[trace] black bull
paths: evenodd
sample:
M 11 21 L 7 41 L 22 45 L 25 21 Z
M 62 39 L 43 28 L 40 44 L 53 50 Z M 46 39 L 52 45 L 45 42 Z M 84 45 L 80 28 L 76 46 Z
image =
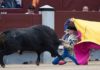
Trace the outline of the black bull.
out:
M 61 55 L 60 57 L 57 51 L 58 47 L 61 43 L 58 38 L 56 34 L 53 29 L 50 28 L 46 26 L 42 25 L 36 25 L 31 27 L 25 28 L 18 28 L 10 30 L 5 31 L 0 34 L 0 63 L 2 67 L 5 67 L 5 65 L 3 61 L 3 59 L 4 55 L 8 55 L 13 53 L 16 52 L 20 51 L 20 53 L 24 51 L 33 51 L 37 53 L 38 55 L 37 59 L 36 64 L 39 65 L 40 59 L 40 54 L 45 51 L 49 51 L 51 54 L 51 56 L 57 56 L 61 58 Z

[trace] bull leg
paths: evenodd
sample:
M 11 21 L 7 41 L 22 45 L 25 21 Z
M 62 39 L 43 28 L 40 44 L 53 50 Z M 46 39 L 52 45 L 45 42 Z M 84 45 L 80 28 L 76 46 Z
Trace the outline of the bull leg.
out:
M 5 65 L 3 61 L 3 55 L 0 55 L 0 61 L 1 67 L 3 67 L 4 69 Z
M 40 53 L 37 53 L 38 57 L 37 55 L 37 59 L 36 63 L 39 67 L 40 59 Z
M 21 54 L 22 56 L 23 51 L 21 50 L 19 54 Z
M 4 55 L 8 55 L 13 53 L 15 51 L 5 51 L 7 50 L 0 52 L 0 61 L 1 67 L 3 67 L 4 69 L 5 65 L 3 59 Z

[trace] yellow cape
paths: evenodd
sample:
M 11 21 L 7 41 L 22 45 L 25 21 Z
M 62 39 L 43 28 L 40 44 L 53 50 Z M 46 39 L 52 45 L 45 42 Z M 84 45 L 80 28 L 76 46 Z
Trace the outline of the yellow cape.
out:
M 89 21 L 80 19 L 76 19 L 74 18 L 72 19 L 77 29 L 77 30 L 81 32 L 81 42 L 92 42 L 100 45 L 100 22 L 93 21 Z

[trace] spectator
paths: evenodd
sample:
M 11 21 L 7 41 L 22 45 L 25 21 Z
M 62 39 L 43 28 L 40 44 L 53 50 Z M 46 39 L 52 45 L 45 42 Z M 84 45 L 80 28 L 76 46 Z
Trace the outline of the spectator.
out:
M 16 0 L 17 4 L 19 4 L 21 7 L 22 3 L 22 0 Z
M 4 7 L 2 8 L 19 8 L 22 7 L 18 4 L 17 4 L 16 0 L 3 0 L 3 3 L 2 3 Z
M 4 8 L 4 3 L 3 5 L 4 0 L 0 0 L 0 8 Z
M 26 13 L 24 14 L 34 14 L 34 9 L 36 9 L 32 6 L 28 6 L 30 7 L 28 8 Z

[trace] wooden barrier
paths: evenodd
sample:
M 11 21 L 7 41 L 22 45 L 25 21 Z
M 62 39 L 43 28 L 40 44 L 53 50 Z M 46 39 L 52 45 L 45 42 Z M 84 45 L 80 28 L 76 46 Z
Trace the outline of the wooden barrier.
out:
M 34 15 L 28 14 L 1 14 L 0 17 L 0 31 L 3 31 L 9 29 L 20 27 L 26 27 L 31 26 L 37 24 L 41 24 L 42 20 L 41 19 L 41 15 L 35 14 Z

